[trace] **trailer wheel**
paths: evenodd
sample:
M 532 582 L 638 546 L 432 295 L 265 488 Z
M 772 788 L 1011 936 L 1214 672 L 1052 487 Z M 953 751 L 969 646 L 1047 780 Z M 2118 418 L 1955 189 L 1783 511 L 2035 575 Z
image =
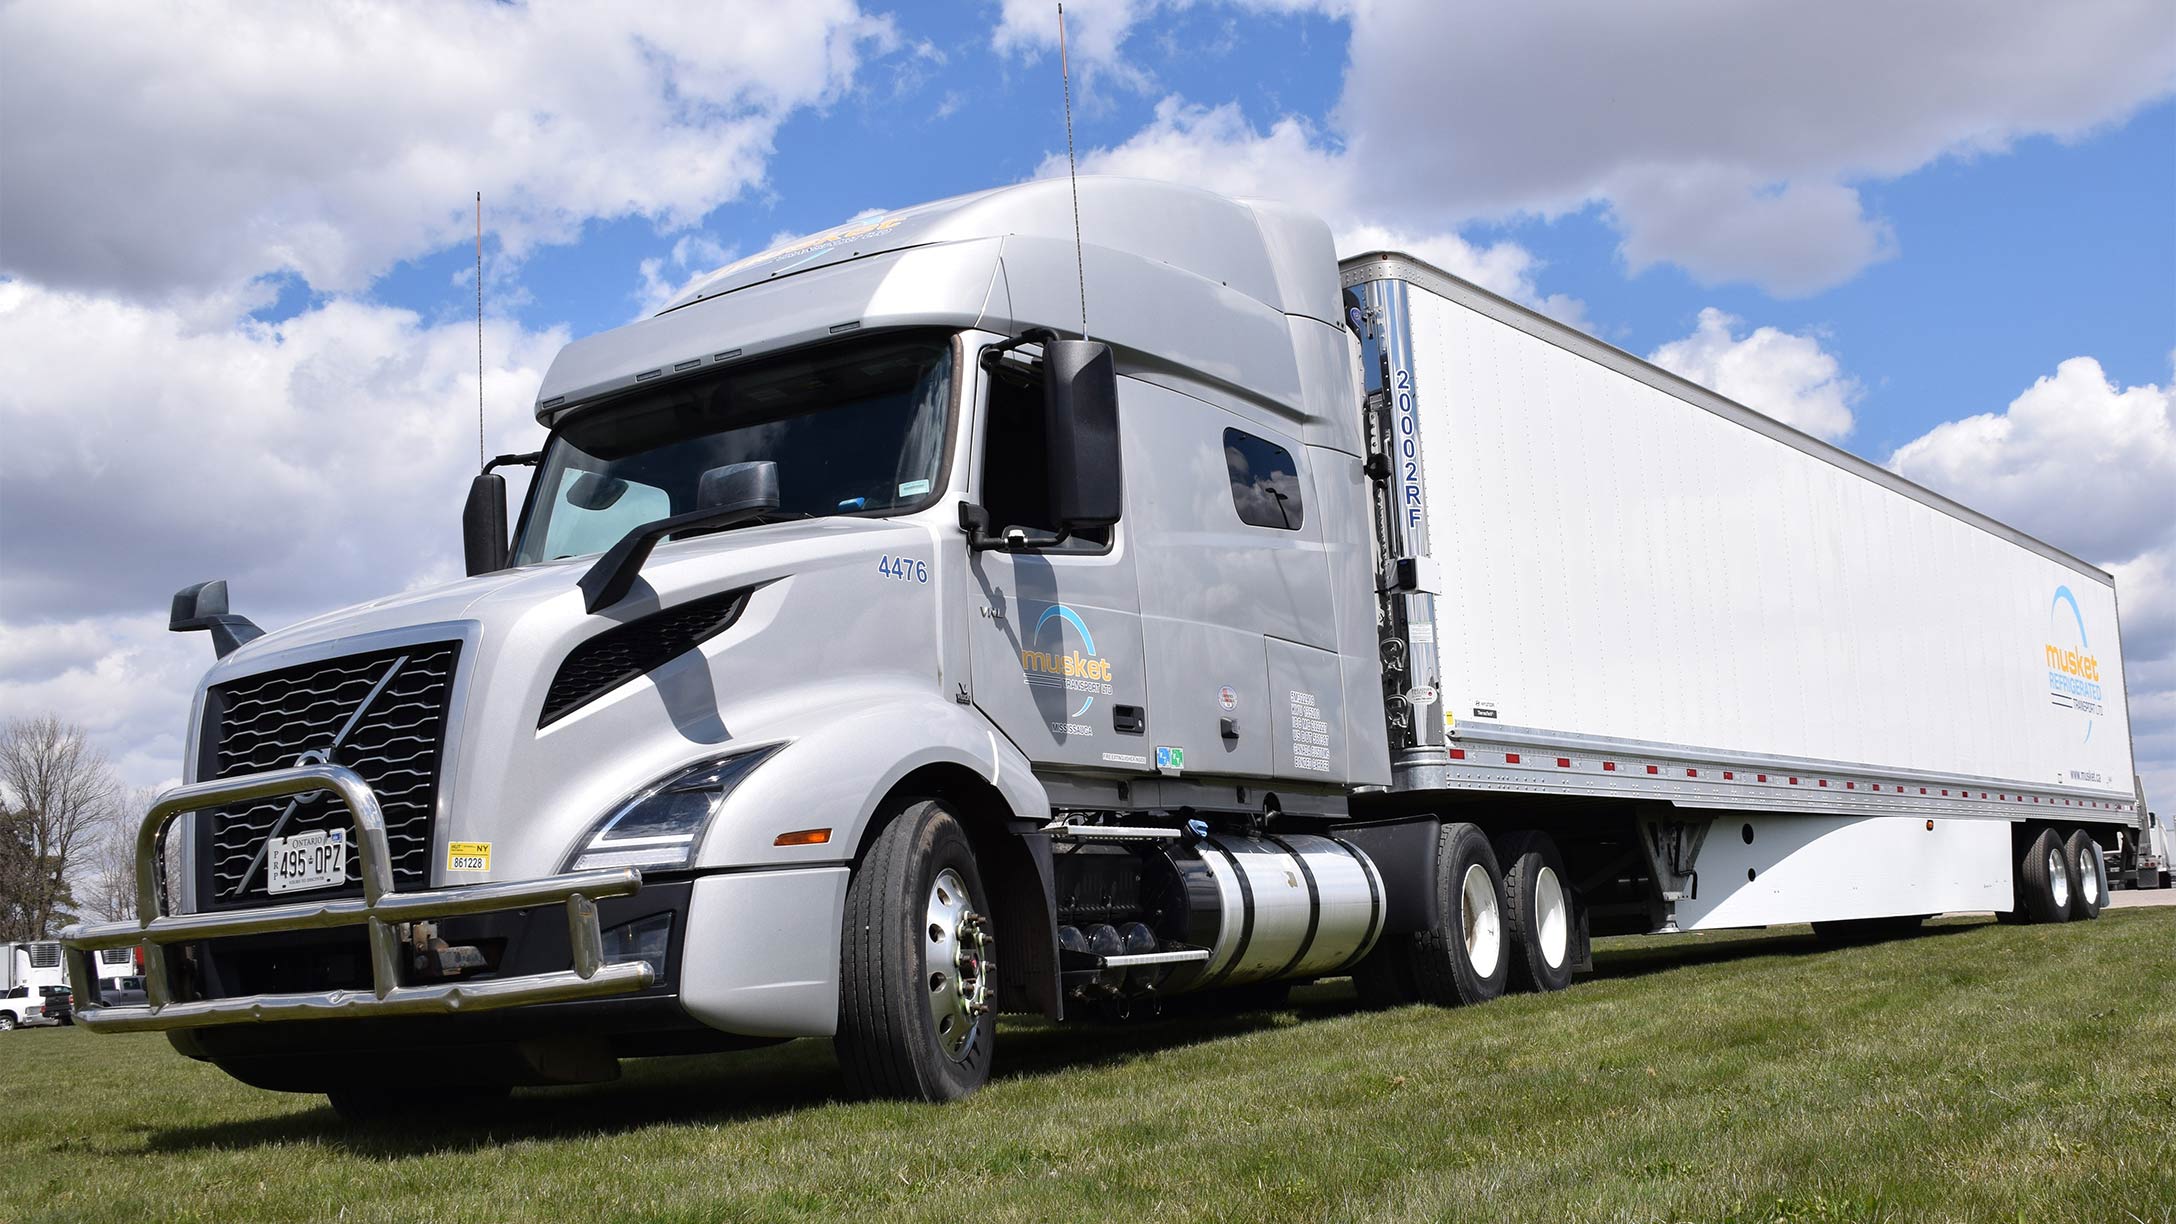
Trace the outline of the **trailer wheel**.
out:
M 2029 921 L 2043 923 L 2067 921 L 2070 917 L 2073 888 L 2069 860 L 2064 844 L 2051 829 L 2043 829 L 2030 839 L 2019 864 L 2018 888 L 2020 907 Z
M 2071 915 L 2074 919 L 2089 920 L 2099 916 L 2107 897 L 2107 873 L 2104 854 L 2100 846 L 2082 829 L 2071 832 L 2064 848 L 2073 883 Z
M 994 1039 L 996 982 L 992 954 L 996 944 L 989 920 L 990 908 L 967 835 L 954 815 L 939 801 L 911 800 L 900 808 L 869 848 L 849 883 L 843 928 L 839 1025 L 834 1044 L 850 1088 L 856 1095 L 937 1101 L 958 1100 L 980 1087 L 990 1074 Z
M 1444 1006 L 1472 1005 L 1496 998 L 1503 993 L 1511 959 L 1502 874 L 1487 837 L 1474 824 L 1445 824 L 1441 834 L 1438 874 L 1441 926 L 1412 936 L 1413 981 L 1422 1000 Z
M 1539 832 L 1526 831 L 1509 834 L 1494 849 L 1503 869 L 1503 888 L 1510 946 L 1507 988 L 1519 991 L 1553 991 L 1565 989 L 1571 983 L 1571 947 L 1575 923 L 1574 900 L 1566 883 L 1562 860 L 1551 840 Z

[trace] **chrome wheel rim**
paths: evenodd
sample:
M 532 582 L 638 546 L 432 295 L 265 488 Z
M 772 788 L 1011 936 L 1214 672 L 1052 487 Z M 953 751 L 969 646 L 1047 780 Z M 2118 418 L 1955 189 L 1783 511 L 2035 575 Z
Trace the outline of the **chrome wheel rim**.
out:
M 1486 978 L 1495 975 L 1501 955 L 1501 918 L 1496 891 L 1485 868 L 1479 864 L 1471 864 L 1463 875 L 1461 886 L 1461 917 L 1464 940 L 1469 962 L 1479 976 Z
M 2063 853 L 2060 849 L 2051 849 L 2047 855 L 2047 866 L 2049 874 L 2051 895 L 2055 907 L 2059 910 L 2067 908 L 2070 901 L 2069 880 Z
M 1562 885 L 1551 868 L 1544 866 L 1537 871 L 1533 893 L 1536 946 L 1547 966 L 1552 969 L 1562 967 L 1567 953 L 1569 933 L 1568 910 Z
M 924 976 L 933 1028 L 939 1047 L 955 1062 L 966 1056 L 990 1006 L 993 971 L 988 921 L 973 909 L 963 879 L 952 868 L 943 869 L 932 883 L 926 906 Z
M 2097 845 L 2089 847 L 2080 859 L 2080 883 L 2081 895 L 2088 906 L 2097 906 L 2101 900 L 2100 877 L 2100 853 Z

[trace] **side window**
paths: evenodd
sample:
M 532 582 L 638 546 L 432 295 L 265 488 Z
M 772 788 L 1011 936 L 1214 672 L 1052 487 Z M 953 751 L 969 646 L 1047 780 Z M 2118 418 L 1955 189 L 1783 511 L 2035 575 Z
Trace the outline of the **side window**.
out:
M 1241 521 L 1252 526 L 1297 531 L 1303 523 L 1303 506 L 1296 466 L 1290 452 L 1268 441 L 1236 429 L 1224 430 L 1224 448 L 1232 496 Z
M 1050 514 L 1043 412 L 1043 391 L 1040 379 L 1007 365 L 992 373 L 985 383 L 988 387 L 984 431 L 982 506 L 988 511 L 994 531 L 1016 526 L 1047 534 L 1056 530 Z M 1079 533 L 1058 548 L 1062 551 L 1098 552 L 1109 545 L 1111 534 L 1109 527 Z

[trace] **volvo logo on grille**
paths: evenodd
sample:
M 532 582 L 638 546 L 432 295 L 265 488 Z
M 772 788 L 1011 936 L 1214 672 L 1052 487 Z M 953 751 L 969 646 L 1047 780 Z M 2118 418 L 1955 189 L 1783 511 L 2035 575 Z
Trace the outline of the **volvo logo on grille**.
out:
M 394 658 L 325 747 L 306 750 L 295 758 L 293 765 L 299 767 L 333 763 L 335 754 L 360 723 L 367 711 L 408 661 L 409 655 Z M 250 863 L 228 895 L 240 895 L 262 867 L 270 844 L 279 837 L 307 798 L 320 792 L 310 792 L 293 797 L 257 846 Z

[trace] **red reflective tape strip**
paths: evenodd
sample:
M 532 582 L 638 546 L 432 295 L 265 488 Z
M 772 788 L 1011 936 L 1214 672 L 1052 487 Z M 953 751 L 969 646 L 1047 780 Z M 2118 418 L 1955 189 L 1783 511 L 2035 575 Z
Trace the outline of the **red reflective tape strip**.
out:
M 1570 759 L 1560 757 L 1555 759 L 1557 768 L 1569 768 L 1571 764 Z
M 1454 760 L 1463 760 L 1466 756 L 1465 750 L 1460 748 L 1453 748 L 1449 750 L 1449 757 Z
M 1613 762 L 1605 761 L 1602 766 L 1604 772 L 1612 772 L 1616 770 L 1616 764 Z
M 1698 777 L 1698 770 L 1691 768 L 1687 768 L 1684 774 L 1688 777 Z
M 1723 775 L 1724 780 L 1734 780 L 1735 776 L 1734 772 L 1730 771 L 1725 771 Z
M 1505 753 L 1505 759 L 1507 764 L 1518 764 L 1522 762 L 1521 754 L 1517 753 Z
M 1767 774 L 1758 774 L 1755 779 L 1759 782 L 1766 783 L 1769 779 Z
M 1648 765 L 1646 768 L 1646 772 L 1651 775 L 1659 774 L 1659 768 L 1654 765 Z

